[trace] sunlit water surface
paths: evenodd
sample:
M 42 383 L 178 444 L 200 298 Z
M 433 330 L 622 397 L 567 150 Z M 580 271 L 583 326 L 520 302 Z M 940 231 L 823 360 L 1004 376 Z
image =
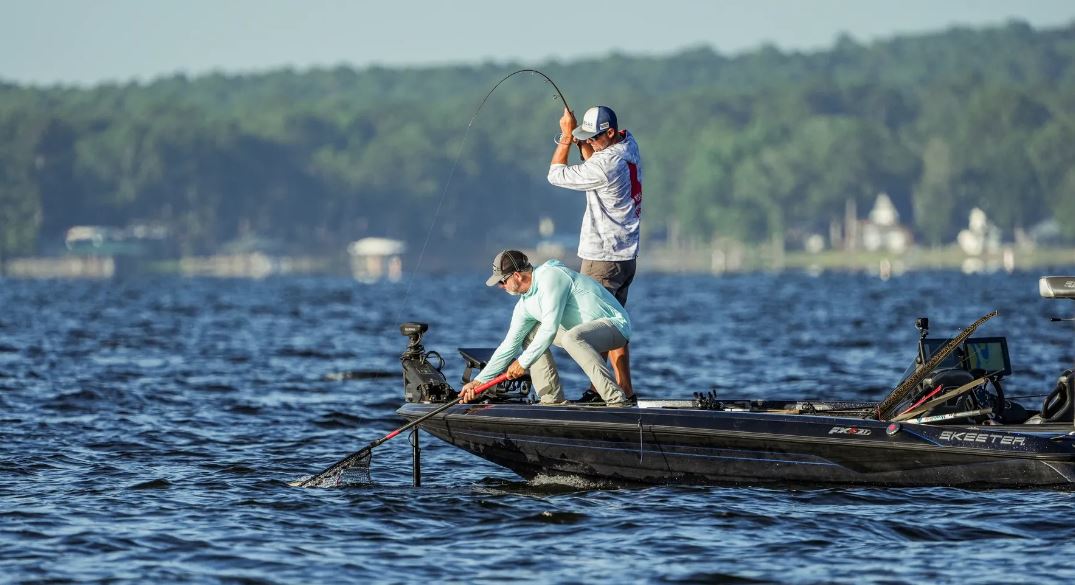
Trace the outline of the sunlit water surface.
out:
M 1054 490 L 897 489 L 784 486 L 618 486 L 559 476 L 526 480 L 426 436 L 422 487 L 411 487 L 410 452 L 406 434 L 374 451 L 372 484 L 340 489 L 295 489 L 286 483 L 313 472 L 403 424 L 395 414 L 403 391 L 398 377 L 339 381 L 330 374 L 354 370 L 397 373 L 404 342 L 397 325 L 409 319 L 431 323 L 425 346 L 443 353 L 450 381 L 463 373 L 456 346 L 495 345 L 507 326 L 512 300 L 473 275 L 416 278 L 399 284 L 364 285 L 343 279 L 60 281 L 0 281 L 0 581 L 321 583 L 343 582 L 506 581 L 572 582 L 1013 583 L 1072 582 L 1075 576 L 1075 494 Z M 1039 299 L 1035 273 L 975 276 L 930 271 L 881 280 L 864 275 L 756 275 L 719 278 L 640 275 L 631 296 L 633 372 L 640 396 L 682 398 L 715 388 L 721 397 L 812 397 L 878 399 L 896 382 L 914 355 L 915 317 L 929 315 L 936 335 L 949 335 L 993 308 L 1001 312 L 980 333 L 1009 336 L 1015 370 L 1008 395 L 1042 395 L 1075 355 L 1071 324 L 1048 323 L 1048 316 L 1075 312 L 1075 303 Z M 562 355 L 569 398 L 587 383 Z

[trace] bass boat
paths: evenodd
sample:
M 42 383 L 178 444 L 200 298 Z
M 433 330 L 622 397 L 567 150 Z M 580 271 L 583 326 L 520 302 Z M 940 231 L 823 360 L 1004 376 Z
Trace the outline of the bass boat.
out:
M 637 407 L 619 408 L 570 403 L 560 406 L 534 405 L 528 378 L 503 382 L 483 394 L 478 402 L 444 407 L 458 396 L 440 371 L 444 360 L 421 345 L 427 325 L 407 322 L 400 329 L 411 341 L 402 356 L 405 402 L 397 414 L 412 422 L 427 416 L 419 428 L 440 439 L 529 479 L 539 475 L 567 475 L 617 483 L 652 483 L 739 484 L 788 483 L 899 486 L 953 486 L 982 487 L 1063 486 L 1075 483 L 1075 374 L 1066 370 L 1038 410 L 1029 409 L 1004 397 L 1003 380 L 1012 370 L 1004 337 L 972 337 L 973 329 L 994 312 L 951 339 L 929 337 L 927 319 L 916 320 L 920 335 L 916 365 L 893 392 L 880 402 L 720 399 L 710 393 L 683 400 L 639 400 Z M 1042 297 L 1075 299 L 1075 277 L 1043 277 L 1038 285 Z M 467 366 L 464 382 L 489 359 L 492 349 L 460 349 Z M 420 479 L 418 441 L 414 436 L 416 484 Z

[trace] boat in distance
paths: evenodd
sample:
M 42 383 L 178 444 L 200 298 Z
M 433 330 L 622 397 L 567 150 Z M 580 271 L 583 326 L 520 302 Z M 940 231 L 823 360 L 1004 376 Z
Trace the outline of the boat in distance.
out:
M 1012 372 L 1004 337 L 970 337 L 971 328 L 951 340 L 928 338 L 928 320 L 919 319 L 920 338 L 916 374 L 906 377 L 906 396 L 891 396 L 879 403 L 812 400 L 729 400 L 698 394 L 689 400 L 639 400 L 637 407 L 619 408 L 574 403 L 552 406 L 530 404 L 530 383 L 524 378 L 496 386 L 496 393 L 479 402 L 453 405 L 420 424 L 423 431 L 528 479 L 540 475 L 568 475 L 619 483 L 757 484 L 786 483 L 893 486 L 1025 487 L 1075 485 L 1075 374 L 1067 369 L 1037 411 L 1004 398 L 1002 379 Z M 457 395 L 431 361 L 420 343 L 427 326 L 410 322 L 400 328 L 412 341 L 403 356 L 405 403 L 396 412 L 411 422 L 443 406 Z M 1075 299 L 1075 277 L 1043 277 L 1039 284 L 1042 297 Z M 492 350 L 460 349 L 468 367 L 464 379 L 483 364 Z

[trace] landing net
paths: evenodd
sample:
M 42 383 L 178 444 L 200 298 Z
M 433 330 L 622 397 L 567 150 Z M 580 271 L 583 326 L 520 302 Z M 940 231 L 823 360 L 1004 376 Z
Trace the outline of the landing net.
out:
M 318 474 L 294 481 L 290 485 L 297 487 L 317 487 L 321 488 L 342 487 L 372 483 L 370 467 L 372 458 L 372 450 L 367 448 L 364 452 L 349 458 Z

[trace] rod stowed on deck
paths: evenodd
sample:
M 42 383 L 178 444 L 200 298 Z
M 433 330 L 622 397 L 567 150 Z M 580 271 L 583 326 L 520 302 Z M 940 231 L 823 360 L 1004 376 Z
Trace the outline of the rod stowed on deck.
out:
M 339 484 L 339 479 L 344 471 L 354 468 L 368 468 L 371 460 L 373 449 L 405 431 L 415 427 L 432 417 L 459 403 L 460 398 L 456 398 L 426 414 L 374 441 L 365 447 L 349 455 L 318 473 L 306 479 L 289 482 L 291 487 L 333 487 Z M 508 379 L 508 374 L 504 373 L 474 389 L 474 397 Z

